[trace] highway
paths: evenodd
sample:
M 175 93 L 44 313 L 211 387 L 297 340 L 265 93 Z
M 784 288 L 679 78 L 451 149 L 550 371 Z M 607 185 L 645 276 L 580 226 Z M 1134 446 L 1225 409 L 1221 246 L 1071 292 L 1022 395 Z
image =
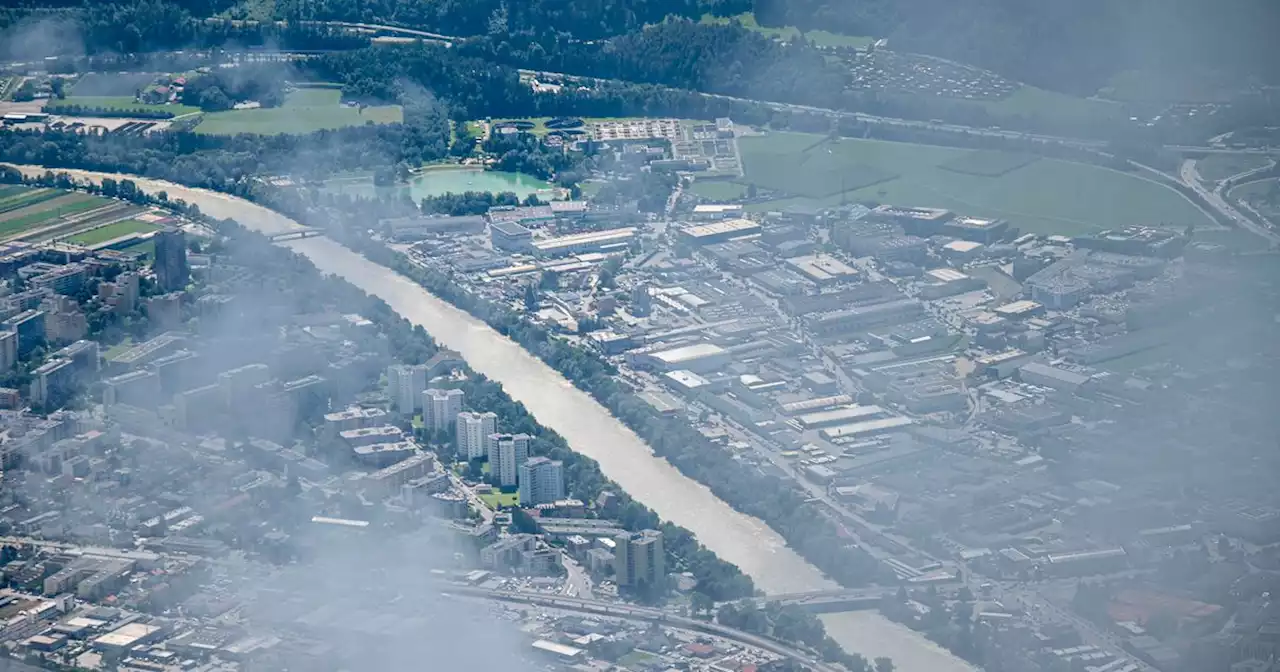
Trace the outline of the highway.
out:
M 711 635 L 743 645 L 761 649 L 808 666 L 818 672 L 844 672 L 841 666 L 826 663 L 805 652 L 775 640 L 710 622 L 675 615 L 658 609 L 539 593 L 513 592 L 492 590 L 470 587 L 450 587 L 448 593 L 512 603 L 516 603 L 660 624 L 666 627 Z
M 1186 159 L 1182 163 L 1179 170 L 1178 180 L 1196 192 L 1206 203 L 1240 227 L 1268 241 L 1273 247 L 1280 244 L 1280 233 L 1255 221 L 1237 210 L 1224 198 L 1221 186 L 1212 190 L 1205 185 L 1198 171 L 1196 159 Z M 1247 175 L 1257 171 L 1249 171 L 1240 175 Z

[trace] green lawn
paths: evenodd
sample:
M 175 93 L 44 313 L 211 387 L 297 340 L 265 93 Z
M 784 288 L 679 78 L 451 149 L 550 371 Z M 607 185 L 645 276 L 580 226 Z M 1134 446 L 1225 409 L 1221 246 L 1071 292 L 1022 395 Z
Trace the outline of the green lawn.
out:
M 327 129 L 334 129 L 371 123 L 381 124 L 400 123 L 403 119 L 402 109 L 399 105 L 370 107 L 363 110 L 334 104 L 310 105 L 287 101 L 284 107 L 235 110 L 205 114 L 202 121 L 194 128 L 197 133 L 216 135 L 231 135 L 240 133 L 267 134 L 302 134 Z M 290 98 L 297 96 L 299 100 L 319 99 L 322 92 L 328 98 L 332 92 L 319 89 L 303 89 L 290 94 Z
M 45 112 L 58 113 L 58 107 L 66 105 L 78 105 L 88 107 L 97 107 L 125 111 L 133 110 L 156 111 L 167 111 L 177 116 L 201 111 L 200 108 L 178 104 L 158 105 L 150 105 L 137 102 L 131 97 L 91 96 L 70 96 L 64 100 L 58 101 L 51 101 Z
M 119 252 L 126 254 L 134 254 L 149 257 L 154 257 L 155 242 L 154 239 L 149 239 L 141 243 L 119 250 Z
M 963 155 L 944 163 L 940 167 L 956 172 L 972 175 L 988 177 L 999 177 L 1041 158 L 1034 154 L 1013 152 L 978 150 Z
M 727 201 L 740 199 L 746 196 L 746 189 L 744 185 L 733 182 L 718 180 L 697 180 L 687 189 L 691 193 L 706 199 Z
M 717 17 L 709 14 L 702 17 L 702 23 L 728 23 L 735 19 L 742 23 L 743 27 L 770 37 L 780 38 L 788 41 L 798 36 L 802 36 L 817 46 L 824 47 L 847 47 L 860 48 L 868 46 L 874 42 L 876 38 L 865 36 L 851 36 L 820 30 L 813 30 L 806 33 L 793 26 L 778 28 L 767 27 L 759 25 L 752 12 L 748 12 L 734 17 Z
M 341 96 L 341 89 L 319 87 L 317 88 L 299 88 L 287 94 L 283 107 L 336 106 L 340 104 Z
M 1268 165 L 1269 161 L 1266 157 L 1253 155 L 1219 154 L 1207 154 L 1196 162 L 1197 169 L 1203 180 L 1215 182 L 1231 177 L 1235 175 Z
M 479 495 L 480 499 L 488 506 L 493 509 L 508 507 L 514 507 L 519 505 L 519 497 L 518 492 L 507 493 L 495 492 L 489 492 L 491 493 Z
M 1072 235 L 1136 224 L 1181 226 L 1208 224 L 1204 214 L 1174 191 L 1137 177 L 1099 167 L 1044 158 L 995 177 L 958 173 L 941 166 L 971 154 L 970 150 L 929 145 L 850 139 L 814 146 L 823 136 L 812 134 L 776 133 L 739 139 L 747 181 L 762 187 L 770 186 L 760 180 L 776 180 L 778 156 L 796 155 L 806 148 L 829 154 L 816 164 L 801 164 L 793 158 L 790 165 L 801 166 L 800 174 L 787 178 L 797 184 L 830 184 L 832 174 L 866 175 L 869 169 L 898 177 L 847 192 L 843 198 L 837 193 L 821 198 L 797 196 L 748 207 L 754 210 L 771 210 L 791 204 L 834 205 L 844 200 L 946 208 L 969 215 L 1004 218 L 1025 232 Z
M 133 233 L 142 233 L 157 230 L 157 225 L 132 219 L 106 225 L 71 236 L 68 240 L 73 243 L 91 246 Z
M 55 207 L 6 220 L 0 222 L 0 235 L 7 235 L 38 226 L 51 222 L 60 217 L 87 211 L 106 205 L 110 202 L 90 194 L 71 193 L 58 200 Z

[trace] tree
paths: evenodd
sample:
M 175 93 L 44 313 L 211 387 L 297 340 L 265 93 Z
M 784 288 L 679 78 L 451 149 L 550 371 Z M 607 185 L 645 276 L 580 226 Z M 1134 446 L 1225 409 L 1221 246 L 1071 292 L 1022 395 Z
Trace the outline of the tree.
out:
M 895 667 L 891 659 L 887 657 L 878 657 L 874 660 L 875 672 L 894 672 Z
M 699 591 L 694 591 L 691 595 L 691 609 L 694 617 L 708 612 L 714 608 L 714 602 L 710 597 Z
M 214 86 L 203 91 L 199 97 L 199 107 L 205 111 L 222 111 L 231 109 L 235 104 L 220 87 Z
M 540 298 L 537 290 L 533 284 L 528 284 L 525 289 L 524 298 L 524 304 L 527 311 L 532 312 L 537 310 L 540 304 Z

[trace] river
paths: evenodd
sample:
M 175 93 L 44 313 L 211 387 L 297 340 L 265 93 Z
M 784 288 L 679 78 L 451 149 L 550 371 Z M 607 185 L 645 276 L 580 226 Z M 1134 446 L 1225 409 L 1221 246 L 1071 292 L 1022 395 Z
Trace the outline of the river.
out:
M 605 475 L 661 516 L 692 531 L 705 546 L 723 558 L 738 565 L 764 592 L 774 594 L 832 589 L 839 587 L 787 546 L 782 538 L 758 519 L 738 513 L 697 482 L 682 475 L 665 460 L 655 457 L 644 442 L 589 396 L 524 349 L 465 312 L 432 295 L 413 282 L 322 236 L 289 241 L 287 246 L 310 259 L 321 271 L 338 275 L 369 293 L 380 297 L 405 318 L 424 327 L 439 343 L 462 354 L 472 368 L 501 383 L 512 398 L 523 403 L 540 423 L 559 432 L 573 449 L 598 461 Z M 914 632 L 870 611 L 822 616 L 829 632 L 845 649 L 870 658 L 889 656 L 901 672 L 972 672 L 974 668 Z M 143 178 L 66 170 L 78 179 L 131 179 L 147 192 L 160 191 L 198 205 L 204 213 L 220 218 L 233 218 L 249 228 L 270 234 L 288 231 L 300 225 L 259 205 L 226 195 Z M 43 173 L 44 169 L 23 169 L 28 172 Z

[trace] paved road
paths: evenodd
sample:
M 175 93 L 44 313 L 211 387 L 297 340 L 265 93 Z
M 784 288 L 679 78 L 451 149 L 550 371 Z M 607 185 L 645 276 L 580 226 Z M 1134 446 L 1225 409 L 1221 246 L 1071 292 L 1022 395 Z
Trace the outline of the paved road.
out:
M 1257 223 L 1249 217 L 1241 213 L 1224 198 L 1220 188 L 1211 190 L 1204 183 L 1197 169 L 1197 161 L 1193 159 L 1187 159 L 1181 164 L 1178 177 L 1179 181 L 1193 190 L 1207 203 L 1214 209 L 1240 227 L 1266 240 L 1273 246 L 1280 245 L 1280 234 L 1272 229 Z
M 535 605 L 562 610 L 603 615 L 619 618 L 659 623 L 666 627 L 708 634 L 751 647 L 762 649 L 808 666 L 819 672 L 843 672 L 843 667 L 823 662 L 809 654 L 777 641 L 714 623 L 674 615 L 657 609 L 538 593 L 508 592 L 469 587 L 455 587 L 448 590 L 452 593 L 501 601 Z

